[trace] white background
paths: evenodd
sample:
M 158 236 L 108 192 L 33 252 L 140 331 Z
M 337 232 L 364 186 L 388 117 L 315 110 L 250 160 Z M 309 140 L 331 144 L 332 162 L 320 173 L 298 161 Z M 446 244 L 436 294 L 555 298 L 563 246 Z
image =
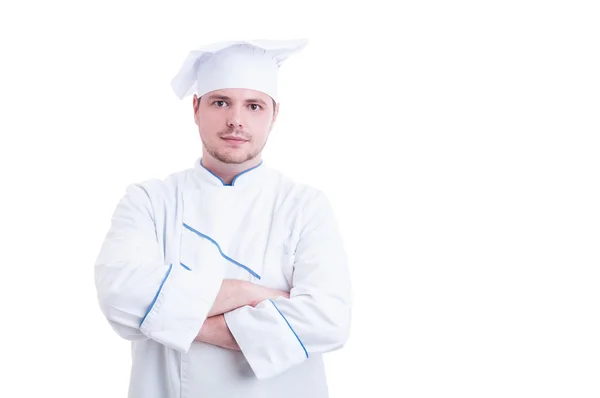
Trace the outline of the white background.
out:
M 265 161 L 297 180 L 324 189 L 335 206 L 351 262 L 355 299 L 352 333 L 346 348 L 326 356 L 331 397 L 600 397 L 600 292 L 599 251 L 600 15 L 591 1 L 471 1 L 365 2 L 356 5 L 322 0 L 315 2 L 50 1 L 3 2 L 0 8 L 0 113 L 2 193 L 1 363 L 0 397 L 126 397 L 129 373 L 129 345 L 112 331 L 97 306 L 92 267 L 116 204 L 128 183 L 166 175 L 192 166 L 202 150 L 192 116 L 191 99 L 177 100 L 168 85 L 189 50 L 203 44 L 226 39 L 310 39 L 310 46 L 284 63 L 280 73 L 281 114 L 264 154 Z

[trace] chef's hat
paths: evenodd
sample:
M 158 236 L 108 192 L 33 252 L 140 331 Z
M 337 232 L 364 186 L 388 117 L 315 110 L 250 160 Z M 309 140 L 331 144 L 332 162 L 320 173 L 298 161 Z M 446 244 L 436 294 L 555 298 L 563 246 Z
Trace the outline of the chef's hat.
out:
M 214 43 L 190 52 L 185 60 L 176 76 L 171 80 L 171 85 L 178 98 L 182 99 L 187 96 L 196 93 L 199 97 L 211 91 L 227 88 L 244 88 L 257 90 L 265 93 L 277 101 L 277 76 L 279 67 L 289 56 L 305 47 L 308 42 L 305 38 L 297 40 L 267 40 L 233 41 Z

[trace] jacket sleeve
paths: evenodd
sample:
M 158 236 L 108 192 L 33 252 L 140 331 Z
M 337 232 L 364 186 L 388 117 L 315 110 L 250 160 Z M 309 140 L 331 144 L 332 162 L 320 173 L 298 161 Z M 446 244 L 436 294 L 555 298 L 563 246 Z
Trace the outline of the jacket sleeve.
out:
M 295 254 L 292 288 L 289 299 L 283 298 L 263 301 L 254 307 L 244 306 L 225 314 L 225 321 L 257 378 L 264 379 L 275 376 L 304 361 L 313 353 L 323 353 L 341 348 L 345 343 L 349 335 L 351 308 L 351 287 L 346 255 L 330 203 L 323 193 L 319 192 L 318 196 L 307 205 L 302 214 L 302 226 Z
M 129 340 L 152 339 L 173 349 L 183 352 L 187 352 L 203 324 L 221 286 L 222 278 L 219 272 L 203 272 L 197 269 L 192 270 L 179 263 L 165 263 L 162 249 L 157 237 L 153 209 L 149 195 L 143 184 L 132 184 L 127 187 L 126 192 L 117 205 L 112 217 L 110 226 L 95 263 L 95 282 L 100 308 L 114 330 L 122 337 Z

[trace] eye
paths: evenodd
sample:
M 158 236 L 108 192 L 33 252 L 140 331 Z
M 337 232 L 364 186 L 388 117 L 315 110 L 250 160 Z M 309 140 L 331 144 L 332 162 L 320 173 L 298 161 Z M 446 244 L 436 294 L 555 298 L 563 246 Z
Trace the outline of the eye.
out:
M 218 107 L 224 107 L 226 104 L 226 102 L 221 100 L 219 100 L 212 103 L 214 104 Z
M 260 110 L 263 108 L 260 105 L 256 104 L 250 104 L 249 106 L 251 110 L 256 111 Z

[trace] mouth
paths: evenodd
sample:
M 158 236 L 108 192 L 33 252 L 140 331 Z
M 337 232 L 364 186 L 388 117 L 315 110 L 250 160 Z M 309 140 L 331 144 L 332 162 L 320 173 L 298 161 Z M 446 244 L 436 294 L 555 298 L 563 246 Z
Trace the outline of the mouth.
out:
M 248 140 L 242 138 L 234 137 L 223 137 L 222 139 L 230 144 L 235 145 L 240 145 L 248 141 Z

